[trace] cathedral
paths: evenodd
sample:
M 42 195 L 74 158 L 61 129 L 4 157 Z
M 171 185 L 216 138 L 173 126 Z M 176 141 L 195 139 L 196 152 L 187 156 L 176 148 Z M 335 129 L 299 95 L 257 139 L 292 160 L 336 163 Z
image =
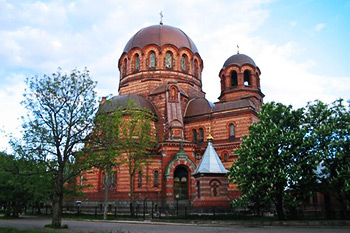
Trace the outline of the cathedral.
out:
M 218 73 L 217 82 L 222 87 L 218 102 L 212 103 L 205 98 L 205 93 L 202 89 L 202 71 L 205 65 L 194 42 L 180 29 L 160 23 L 140 30 L 128 41 L 118 61 L 118 67 L 120 72 L 119 95 L 112 97 L 107 108 L 104 97 L 100 104 L 100 111 L 111 112 L 114 106 L 132 99 L 140 109 L 147 108 L 154 116 L 152 123 L 155 129 L 158 144 L 157 151 L 148 156 L 149 160 L 137 174 L 134 190 L 135 199 L 171 202 L 175 200 L 188 200 L 191 205 L 199 207 L 220 206 L 225 207 L 229 206 L 232 200 L 239 197 L 239 191 L 234 184 L 228 182 L 226 174 L 237 157 L 235 152 L 240 146 L 243 136 L 249 133 L 249 127 L 253 122 L 258 120 L 257 113 L 262 105 L 264 96 L 260 87 L 260 70 L 253 60 L 249 56 L 237 53 L 227 59 L 223 58 L 223 65 Z M 92 185 L 85 190 L 87 202 L 102 203 L 104 197 L 102 172 L 97 171 L 84 173 L 79 182 Z M 127 168 L 122 165 L 115 172 L 114 182 L 111 188 L 109 196 L 110 201 L 126 200 L 130 199 L 129 180 Z

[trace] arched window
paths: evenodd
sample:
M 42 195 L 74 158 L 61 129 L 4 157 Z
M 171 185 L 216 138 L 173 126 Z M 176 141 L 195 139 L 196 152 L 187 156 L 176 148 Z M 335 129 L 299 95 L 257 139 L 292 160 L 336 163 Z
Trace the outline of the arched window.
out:
M 181 58 L 181 67 L 182 71 L 187 71 L 188 68 L 187 67 L 188 62 L 187 55 L 185 54 L 183 54 Z
M 111 185 L 114 187 L 118 186 L 117 185 L 117 173 L 118 172 L 114 171 L 112 173 Z
M 138 187 L 142 187 L 142 173 L 140 170 L 138 173 Z
M 193 142 L 197 143 L 197 130 L 196 129 L 192 129 Z
M 122 77 L 125 77 L 127 73 L 127 59 L 125 58 L 123 62 L 122 69 Z
M 201 195 L 200 190 L 200 181 L 197 181 L 197 198 L 200 198 Z
M 250 75 L 251 77 L 250 72 L 249 70 L 245 70 L 244 73 L 244 85 L 246 86 L 250 86 L 251 84 Z
M 224 154 L 224 162 L 227 162 L 228 160 L 228 155 L 226 151 Z
M 215 197 L 219 196 L 220 192 L 219 194 L 220 182 L 217 180 L 212 180 L 210 183 L 211 196 L 214 197 Z
M 199 128 L 199 135 L 200 133 L 199 137 L 200 135 L 199 142 L 203 142 L 204 140 L 204 132 L 203 128 Z
M 133 68 L 132 66 L 133 71 L 139 71 L 140 69 L 140 55 L 136 53 L 134 56 L 134 60 L 133 60 L 132 64 Z
M 156 52 L 152 51 L 149 56 L 149 67 L 150 69 L 154 69 L 156 66 L 156 58 L 155 53 Z
M 102 187 L 105 188 L 105 187 L 108 183 L 107 184 L 108 180 L 108 177 L 106 173 L 104 171 L 102 174 Z
M 221 89 L 224 90 L 226 85 L 225 82 L 226 82 L 226 78 L 223 74 L 221 81 Z
M 235 128 L 234 124 L 230 123 L 232 124 L 229 124 L 229 137 L 235 137 Z
M 158 171 L 154 171 L 154 180 L 153 184 L 154 182 L 154 187 L 158 187 L 159 185 L 159 172 Z
M 198 76 L 198 62 L 195 58 L 194 63 L 194 74 L 197 78 Z
M 165 67 L 168 69 L 172 69 L 173 67 L 173 56 L 171 52 L 169 50 L 166 54 L 165 59 Z
M 237 73 L 234 69 L 231 73 L 231 86 L 233 87 L 238 85 L 238 78 Z

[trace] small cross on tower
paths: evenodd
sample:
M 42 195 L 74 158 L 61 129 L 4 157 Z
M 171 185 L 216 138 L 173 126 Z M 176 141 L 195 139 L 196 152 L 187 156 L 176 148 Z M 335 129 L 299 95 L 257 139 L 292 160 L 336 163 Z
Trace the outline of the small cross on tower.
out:
M 158 14 L 160 14 L 160 25 L 163 25 L 163 16 L 162 11 Z
M 237 43 L 237 54 L 239 54 L 239 45 Z

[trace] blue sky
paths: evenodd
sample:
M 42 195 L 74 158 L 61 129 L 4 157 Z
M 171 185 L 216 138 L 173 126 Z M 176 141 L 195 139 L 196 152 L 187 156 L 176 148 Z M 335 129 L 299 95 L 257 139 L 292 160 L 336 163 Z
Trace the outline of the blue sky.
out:
M 251 57 L 262 71 L 261 80 L 262 91 L 266 95 L 265 102 L 275 101 L 299 107 L 305 106 L 306 102 L 318 99 L 327 102 L 331 102 L 338 98 L 350 99 L 350 0 L 305 0 L 301 1 L 273 0 L 215 0 L 137 0 L 133 1 L 115 0 L 65 0 L 29 1 L 0 0 L 0 106 L 2 110 L 0 117 L 0 150 L 6 149 L 8 138 L 4 136 L 9 133 L 20 137 L 20 116 L 26 114 L 20 103 L 25 86 L 24 81 L 26 77 L 52 73 L 59 67 L 68 72 L 74 68 L 82 69 L 86 66 L 90 71 L 93 79 L 98 82 L 97 91 L 99 96 L 117 95 L 119 76 L 117 62 L 127 41 L 141 28 L 159 23 L 159 12 L 163 11 L 165 24 L 180 28 L 194 41 L 204 62 L 203 81 L 203 90 L 207 93 L 206 98 L 215 103 L 220 93 L 219 71 L 227 58 L 236 53 L 238 43 L 241 52 Z

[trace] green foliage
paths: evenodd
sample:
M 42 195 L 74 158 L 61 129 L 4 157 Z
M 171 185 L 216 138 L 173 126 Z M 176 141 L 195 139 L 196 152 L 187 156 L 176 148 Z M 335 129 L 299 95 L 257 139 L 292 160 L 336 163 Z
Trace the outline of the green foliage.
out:
M 303 109 L 292 110 L 292 106 L 286 106 L 282 104 L 273 102 L 268 104 L 263 105 L 259 115 L 260 121 L 253 124 L 250 128 L 250 134 L 245 137 L 240 150 L 238 150 L 238 159 L 234 165 L 230 168 L 230 179 L 236 183 L 241 193 L 242 198 L 239 202 L 251 205 L 259 212 L 273 203 L 280 219 L 284 218 L 283 206 L 288 203 L 288 205 L 295 206 L 298 201 L 297 196 L 291 196 L 290 193 L 301 186 L 305 177 L 295 173 L 299 171 L 298 167 L 303 166 L 298 162 L 303 162 L 302 157 L 304 151 L 301 146 L 303 142 L 304 133 L 301 127 L 303 116 Z
M 122 117 L 123 111 L 121 107 L 118 107 L 114 112 L 108 113 L 102 113 L 100 112 L 96 115 L 94 131 L 89 135 L 86 147 L 85 148 L 86 153 L 88 154 L 87 159 L 89 159 L 91 165 L 103 172 L 103 184 L 105 189 L 104 202 L 104 219 L 107 219 L 108 204 L 108 200 L 109 190 L 116 177 L 114 176 L 116 172 L 115 170 L 122 162 L 120 158 L 121 154 L 120 147 L 120 128 L 123 123 Z M 110 100 L 106 100 L 106 104 L 111 104 Z
M 50 199 L 51 177 L 46 173 L 46 169 L 36 161 L 23 158 L 16 158 L 13 156 L 0 152 L 0 205 L 5 206 L 5 215 L 8 216 L 17 217 L 22 211 L 27 204 L 43 204 Z
M 152 150 L 155 143 L 155 133 L 151 123 L 154 116 L 146 109 L 141 109 L 131 98 L 127 103 L 121 103 L 111 112 L 98 112 L 95 121 L 95 127 L 93 133 L 90 134 L 85 150 L 89 155 L 90 162 L 95 167 L 104 172 L 105 200 L 105 219 L 107 216 L 107 210 L 108 190 L 111 185 L 113 174 L 113 170 L 122 164 L 127 166 L 129 174 L 131 200 L 133 201 L 133 197 L 134 177 L 137 171 L 141 170 L 142 166 L 147 162 L 147 155 Z M 105 104 L 111 104 L 110 100 L 106 100 Z
M 235 203 L 238 205 L 249 205 L 258 212 L 272 204 L 276 209 L 277 215 L 281 220 L 285 217 L 284 210 L 294 211 L 314 192 L 321 192 L 331 194 L 335 194 L 344 207 L 343 213 L 347 213 L 346 201 L 350 202 L 350 191 L 349 187 L 350 173 L 350 108 L 345 106 L 342 100 L 338 100 L 330 105 L 317 101 L 308 104 L 306 108 L 293 110 L 292 106 L 288 106 L 278 103 L 270 103 L 263 105 L 259 117 L 260 121 L 250 126 L 250 135 L 246 136 L 238 152 L 238 159 L 230 170 L 230 179 L 237 184 L 242 194 L 242 198 Z
M 91 80 L 88 70 L 80 71 L 75 69 L 69 74 L 63 74 L 59 68 L 58 71 L 50 76 L 49 75 L 37 76 L 26 80 L 28 87 L 24 95 L 25 99 L 22 103 L 28 111 L 28 115 L 23 118 L 24 122 L 23 127 L 23 144 L 16 150 L 22 152 L 26 157 L 33 158 L 44 164 L 48 172 L 52 173 L 53 183 L 53 225 L 61 226 L 61 212 L 64 188 L 64 184 L 77 175 L 82 170 L 88 167 L 82 158 L 83 154 L 81 151 L 85 137 L 89 134 L 93 126 L 93 119 L 96 109 L 96 94 L 94 90 L 96 83 Z
M 308 140 L 311 141 L 312 145 L 310 152 L 317 157 L 319 165 L 316 172 L 317 178 L 316 190 L 325 193 L 333 192 L 345 208 L 344 211 L 346 214 L 346 201 L 350 202 L 350 189 L 349 185 L 350 179 L 350 106 L 346 107 L 342 100 L 338 100 L 329 105 L 317 100 L 313 103 L 309 103 L 307 107 L 307 126 L 309 130 Z

